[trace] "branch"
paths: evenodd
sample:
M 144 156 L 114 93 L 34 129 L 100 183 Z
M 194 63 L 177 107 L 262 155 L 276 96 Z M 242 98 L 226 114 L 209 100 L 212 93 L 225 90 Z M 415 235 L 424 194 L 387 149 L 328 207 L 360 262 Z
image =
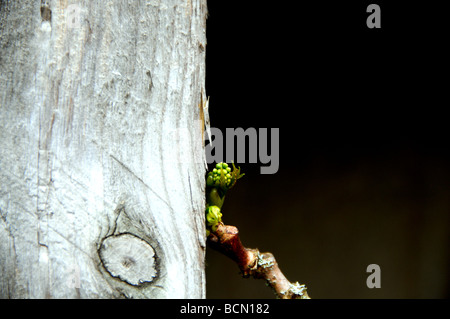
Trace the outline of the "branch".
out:
M 239 237 L 238 229 L 234 226 L 224 225 L 222 222 L 218 222 L 216 230 L 212 231 L 208 237 L 209 245 L 214 249 L 224 254 L 236 262 L 244 278 L 251 276 L 257 279 L 265 279 L 267 283 L 274 291 L 278 298 L 283 299 L 310 299 L 306 291 L 306 285 L 300 285 L 297 281 L 293 284 L 289 282 L 280 269 L 274 257 L 270 252 L 260 253 L 258 249 L 253 249 L 244 247 Z
M 238 168 L 232 162 L 233 170 L 225 163 L 217 163 L 215 168 L 207 174 L 206 179 L 207 190 L 206 193 L 206 233 L 210 246 L 216 250 L 224 254 L 236 262 L 244 277 L 252 276 L 255 278 L 260 278 L 265 279 L 267 284 L 273 289 L 278 298 L 283 299 L 310 299 L 306 291 L 306 285 L 300 285 L 297 281 L 293 284 L 289 282 L 279 268 L 274 256 L 270 253 L 260 253 L 258 249 L 245 248 L 242 244 L 239 237 L 237 228 L 233 226 L 224 225 L 222 221 L 222 216 L 221 209 L 223 205 L 226 192 L 234 186 L 237 180 L 243 176 Z

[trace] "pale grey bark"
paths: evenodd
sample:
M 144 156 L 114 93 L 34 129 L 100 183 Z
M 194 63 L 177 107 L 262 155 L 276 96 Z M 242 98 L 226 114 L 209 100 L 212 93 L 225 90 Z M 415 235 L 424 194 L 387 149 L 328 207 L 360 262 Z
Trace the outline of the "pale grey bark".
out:
M 90 1 L 23 1 L 1 1 L 0 22 L 1 39 L 0 76 L 0 297 L 7 298 L 205 298 L 204 161 L 200 99 L 205 77 L 205 46 L 206 0 Z

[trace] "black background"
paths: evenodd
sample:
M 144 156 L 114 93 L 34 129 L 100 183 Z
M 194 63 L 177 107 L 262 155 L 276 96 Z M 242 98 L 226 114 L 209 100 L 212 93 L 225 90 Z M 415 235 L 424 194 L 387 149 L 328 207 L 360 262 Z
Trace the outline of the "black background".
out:
M 448 99 L 443 97 L 448 90 L 443 13 L 444 9 L 435 2 L 394 1 L 316 1 L 312 2 L 208 1 L 206 62 L 207 68 L 206 87 L 210 102 L 211 126 L 221 129 L 243 127 L 280 128 L 280 168 L 275 175 L 260 175 L 261 164 L 239 163 L 246 175 L 229 194 L 223 209 L 224 222 L 239 227 L 244 245 L 273 253 L 290 280 L 307 284 L 311 296 L 318 298 L 441 298 L 449 296 L 450 181 L 447 107 Z M 262 282 L 240 278 L 237 267 L 231 261 L 209 249 L 207 253 L 207 298 L 273 298 L 272 292 Z M 366 267 L 372 263 L 380 264 L 382 273 L 382 289 L 368 289 Z M 366 27 L 367 7 L 371 2 L 381 6 L 381 29 L 370 29 Z

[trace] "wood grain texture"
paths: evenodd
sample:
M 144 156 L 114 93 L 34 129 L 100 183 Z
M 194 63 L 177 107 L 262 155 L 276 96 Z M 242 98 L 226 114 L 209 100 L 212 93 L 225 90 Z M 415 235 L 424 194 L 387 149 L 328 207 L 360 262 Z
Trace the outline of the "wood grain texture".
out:
M 199 103 L 205 76 L 205 46 L 206 0 L 171 1 L 40 1 L 2 1 L 0 15 L 1 46 L 0 69 L 0 184 L 0 298 L 205 298 L 204 157 L 201 132 Z M 153 281 L 136 285 L 111 275 L 99 257 L 103 240 L 129 233 L 154 249 L 156 275 Z M 132 246 L 122 245 L 117 248 L 127 254 Z

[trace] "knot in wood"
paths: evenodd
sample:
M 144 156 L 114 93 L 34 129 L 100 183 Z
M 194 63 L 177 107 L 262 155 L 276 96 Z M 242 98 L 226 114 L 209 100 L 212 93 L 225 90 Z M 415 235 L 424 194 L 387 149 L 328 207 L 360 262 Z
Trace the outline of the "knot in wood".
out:
M 114 236 L 109 236 L 103 240 L 99 253 L 101 259 L 105 268 L 111 276 L 118 278 L 123 281 L 135 286 L 150 282 L 156 277 L 155 258 L 155 254 L 154 250 L 150 244 L 138 237 L 130 234 L 121 234 Z

